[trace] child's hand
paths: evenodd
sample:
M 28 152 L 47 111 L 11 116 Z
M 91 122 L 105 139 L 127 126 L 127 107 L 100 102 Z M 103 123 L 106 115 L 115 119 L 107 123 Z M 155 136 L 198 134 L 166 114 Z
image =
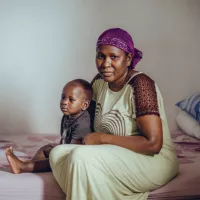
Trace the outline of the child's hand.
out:
M 90 133 L 84 137 L 82 143 L 88 145 L 94 145 L 103 144 L 103 137 L 104 137 L 108 134 L 101 132 L 93 132 L 95 133 Z

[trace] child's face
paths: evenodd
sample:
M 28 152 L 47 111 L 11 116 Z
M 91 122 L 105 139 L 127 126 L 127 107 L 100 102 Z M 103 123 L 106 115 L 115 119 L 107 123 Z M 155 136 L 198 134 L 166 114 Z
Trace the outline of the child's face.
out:
M 75 117 L 80 115 L 82 110 L 88 109 L 87 108 L 87 102 L 86 102 L 84 93 L 83 89 L 79 86 L 76 85 L 72 83 L 68 83 L 63 89 L 61 98 L 60 105 L 61 111 L 62 111 L 64 115 L 70 115 L 71 117 Z

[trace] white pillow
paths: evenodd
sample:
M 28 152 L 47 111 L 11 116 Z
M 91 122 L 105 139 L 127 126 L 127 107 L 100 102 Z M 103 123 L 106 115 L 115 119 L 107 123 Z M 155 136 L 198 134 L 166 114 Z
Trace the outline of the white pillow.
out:
M 182 111 L 177 115 L 176 120 L 176 121 L 181 130 L 187 134 L 193 137 L 197 137 L 195 138 L 200 139 L 200 123 L 191 116 L 191 115 L 184 111 Z

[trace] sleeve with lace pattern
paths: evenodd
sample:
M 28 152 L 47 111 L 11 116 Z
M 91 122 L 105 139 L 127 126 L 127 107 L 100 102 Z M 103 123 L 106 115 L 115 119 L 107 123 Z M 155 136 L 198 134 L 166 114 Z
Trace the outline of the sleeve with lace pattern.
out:
M 151 114 L 155 115 L 160 116 L 158 102 L 157 94 L 155 84 L 153 80 L 149 77 L 146 75 L 142 73 L 134 77 L 133 78 L 130 82 L 131 87 L 132 85 L 134 95 L 135 103 L 136 117 L 142 116 L 145 115 L 151 115 Z

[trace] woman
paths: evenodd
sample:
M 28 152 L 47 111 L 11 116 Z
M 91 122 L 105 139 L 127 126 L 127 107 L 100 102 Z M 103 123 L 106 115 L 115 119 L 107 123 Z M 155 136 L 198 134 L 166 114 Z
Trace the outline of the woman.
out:
M 147 199 L 148 192 L 165 184 L 177 175 L 178 167 L 177 158 L 173 150 L 170 134 L 168 127 L 161 94 L 158 87 L 153 80 L 143 73 L 133 70 L 142 57 L 142 53 L 138 49 L 134 48 L 134 44 L 130 35 L 125 31 L 118 28 L 106 30 L 99 38 L 97 42 L 96 53 L 96 63 L 99 73 L 92 82 L 94 95 L 93 98 L 96 104 L 94 123 L 94 133 L 89 133 L 83 140 L 84 145 L 61 145 L 53 149 L 50 155 L 50 162 L 54 176 L 60 186 L 67 196 L 66 200 L 106 200 Z

